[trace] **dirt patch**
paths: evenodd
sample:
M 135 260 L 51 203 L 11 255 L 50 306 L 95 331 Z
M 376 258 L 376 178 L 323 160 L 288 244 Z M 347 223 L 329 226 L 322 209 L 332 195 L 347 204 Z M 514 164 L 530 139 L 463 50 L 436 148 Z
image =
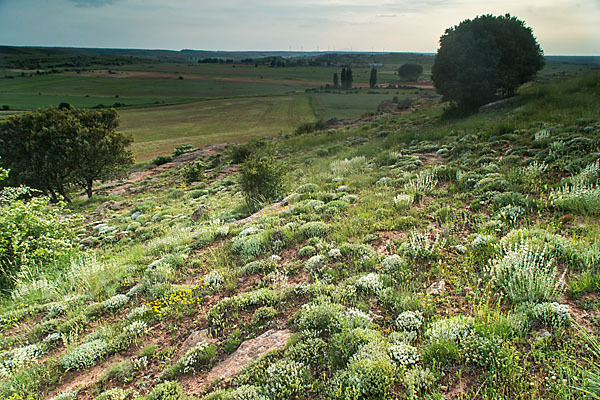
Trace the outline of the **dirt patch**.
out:
M 189 394 L 198 395 L 202 393 L 207 385 L 216 380 L 227 381 L 236 376 L 244 366 L 271 351 L 283 348 L 293 333 L 288 330 L 270 330 L 255 338 L 242 343 L 238 349 L 224 360 L 209 371 L 209 373 L 203 376 L 191 376 L 181 382 L 183 388 Z
M 147 170 L 132 172 L 126 180 L 116 181 L 109 182 L 99 187 L 96 191 L 106 191 L 108 195 L 122 195 L 134 191 L 133 184 L 145 180 L 150 180 L 171 169 L 179 167 L 181 164 L 197 160 L 199 158 L 213 155 L 224 151 L 227 144 L 212 144 L 200 148 L 194 151 L 182 154 L 174 159 L 170 162 L 157 166 Z M 235 171 L 230 168 L 228 172 Z
M 410 154 L 413 156 L 417 156 L 421 162 L 422 161 L 424 165 L 440 165 L 444 163 L 443 157 L 440 155 L 434 152 L 429 152 L 431 153 L 420 153 Z

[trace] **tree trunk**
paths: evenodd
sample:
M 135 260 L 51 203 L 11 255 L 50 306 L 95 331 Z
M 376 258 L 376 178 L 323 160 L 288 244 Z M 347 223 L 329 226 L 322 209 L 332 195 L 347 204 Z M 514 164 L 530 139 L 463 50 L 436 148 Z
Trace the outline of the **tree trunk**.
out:
M 48 189 L 48 192 L 50 196 L 50 201 L 53 203 L 57 203 L 58 201 L 58 199 L 56 194 L 53 189 Z
M 86 183 L 86 192 L 88 199 L 93 197 L 93 193 L 92 189 L 93 185 L 93 179 L 88 179 Z
M 59 193 L 64 199 L 67 203 L 71 203 L 71 199 L 67 196 L 66 191 L 64 189 L 63 185 L 60 185 L 59 192 Z

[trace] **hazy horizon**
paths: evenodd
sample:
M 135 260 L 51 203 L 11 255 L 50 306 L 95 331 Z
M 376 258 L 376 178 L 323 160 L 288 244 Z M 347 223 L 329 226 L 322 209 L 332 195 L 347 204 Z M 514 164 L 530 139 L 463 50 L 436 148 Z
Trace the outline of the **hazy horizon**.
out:
M 0 0 L 0 36 L 2 44 L 17 46 L 173 50 L 187 49 L 204 51 L 327 51 L 435 53 L 444 30 L 466 19 L 489 13 L 496 15 L 508 13 L 521 19 L 531 28 L 546 55 L 598 56 L 600 52 L 600 2 L 595 0 L 532 0 L 526 4 L 515 0 L 504 1 L 494 0 L 483 3 L 473 0 L 373 0 L 368 2 L 355 0 L 291 0 L 281 3 L 274 0 L 259 0 L 244 2 L 240 0 L 205 1 L 181 0 L 175 3 L 161 0 Z

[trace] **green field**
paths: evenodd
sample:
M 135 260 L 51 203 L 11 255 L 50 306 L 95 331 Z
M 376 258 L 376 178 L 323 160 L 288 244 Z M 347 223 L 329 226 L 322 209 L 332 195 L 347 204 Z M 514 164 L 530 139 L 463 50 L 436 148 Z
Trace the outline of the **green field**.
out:
M 260 97 L 201 101 L 179 105 L 125 110 L 121 112 L 121 130 L 133 134 L 135 140 L 132 147 L 138 161 L 148 160 L 160 154 L 168 153 L 181 144 L 186 143 L 197 147 L 213 143 L 240 143 L 256 137 L 275 136 L 281 133 L 290 133 L 299 123 L 313 121 L 315 118 L 306 94 L 298 96 Z

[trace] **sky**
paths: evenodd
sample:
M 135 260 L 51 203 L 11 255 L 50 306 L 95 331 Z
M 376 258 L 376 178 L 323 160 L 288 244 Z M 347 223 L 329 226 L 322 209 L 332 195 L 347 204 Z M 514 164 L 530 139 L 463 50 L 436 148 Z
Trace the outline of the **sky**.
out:
M 465 19 L 484 14 L 498 15 L 508 13 L 524 21 L 532 30 L 546 55 L 600 55 L 600 0 L 285 0 L 0 0 L 0 45 L 97 47 L 116 48 L 223 50 L 350 50 L 359 51 L 436 52 L 443 31 Z

